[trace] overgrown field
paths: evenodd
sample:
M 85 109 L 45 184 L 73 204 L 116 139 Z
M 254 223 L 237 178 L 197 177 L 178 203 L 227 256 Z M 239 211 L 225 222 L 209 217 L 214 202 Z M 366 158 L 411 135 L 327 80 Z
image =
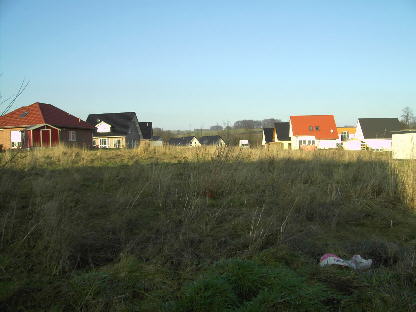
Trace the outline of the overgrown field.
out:
M 280 311 L 416 311 L 416 161 L 392 161 L 389 153 L 322 151 L 310 152 L 257 149 L 147 148 L 133 150 L 93 151 L 59 148 L 28 152 L 0 154 L 0 311 Z M 327 251 L 349 259 L 354 253 L 373 260 L 374 265 L 369 271 L 359 272 L 332 267 L 319 268 L 319 257 Z

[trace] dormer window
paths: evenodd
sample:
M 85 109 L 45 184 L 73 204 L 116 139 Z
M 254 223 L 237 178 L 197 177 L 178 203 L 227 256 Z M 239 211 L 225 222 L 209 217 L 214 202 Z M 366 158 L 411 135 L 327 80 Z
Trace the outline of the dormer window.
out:
M 316 131 L 319 131 L 320 129 L 319 125 L 318 127 L 317 125 L 315 128 Z
M 27 116 L 29 113 L 28 111 L 24 112 L 19 115 L 19 118 L 23 118 Z
M 313 126 L 309 126 L 309 131 L 313 131 Z

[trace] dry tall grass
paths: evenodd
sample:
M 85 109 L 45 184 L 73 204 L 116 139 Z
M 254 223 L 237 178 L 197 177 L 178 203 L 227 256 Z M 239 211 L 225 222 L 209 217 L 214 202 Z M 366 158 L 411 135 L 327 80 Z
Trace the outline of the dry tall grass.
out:
M 400 190 L 403 198 L 410 208 L 416 209 L 416 160 L 393 160 L 390 153 L 386 152 L 328 150 L 310 151 L 293 151 L 259 147 L 259 148 L 242 149 L 237 147 L 225 147 L 221 148 L 209 147 L 190 148 L 166 146 L 162 147 L 153 147 L 145 146 L 135 149 L 113 150 L 88 150 L 61 146 L 53 149 L 40 149 L 27 152 L 22 152 L 16 157 L 15 152 L 11 151 L 4 153 L 2 161 L 9 167 L 18 168 L 27 170 L 31 168 L 72 168 L 70 167 L 129 165 L 136 163 L 163 162 L 167 163 L 221 161 L 227 162 L 236 161 L 244 162 L 251 161 L 289 159 L 310 161 L 327 160 L 343 163 L 362 161 L 375 164 L 381 162 L 389 168 L 389 178 L 385 182 L 391 190 Z M 377 173 L 372 166 L 366 166 L 360 174 L 371 177 Z

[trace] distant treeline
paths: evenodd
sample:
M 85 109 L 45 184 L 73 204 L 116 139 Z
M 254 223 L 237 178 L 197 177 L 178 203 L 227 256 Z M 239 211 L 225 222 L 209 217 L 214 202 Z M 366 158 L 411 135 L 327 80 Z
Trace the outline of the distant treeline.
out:
M 274 123 L 281 121 L 276 118 L 267 118 L 269 119 L 257 120 L 238 120 L 231 126 L 226 124 L 222 126 L 218 124 L 210 127 L 207 129 L 181 130 L 164 130 L 160 128 L 153 128 L 153 135 L 162 137 L 162 139 L 166 142 L 171 138 L 175 137 L 190 136 L 194 136 L 198 138 L 208 135 L 217 135 L 221 136 L 227 145 L 237 145 L 241 139 L 249 140 L 251 146 L 256 146 L 261 144 L 262 136 L 262 132 L 261 128 L 274 127 Z
M 220 131 L 221 130 L 226 130 L 227 128 L 232 129 L 230 128 L 237 129 L 254 129 L 261 128 L 274 127 L 274 123 L 282 121 L 280 119 L 272 118 L 267 118 L 269 119 L 257 120 L 250 120 L 252 119 L 240 120 L 234 122 L 233 126 L 225 126 L 217 125 L 219 124 L 210 127 L 210 130 Z

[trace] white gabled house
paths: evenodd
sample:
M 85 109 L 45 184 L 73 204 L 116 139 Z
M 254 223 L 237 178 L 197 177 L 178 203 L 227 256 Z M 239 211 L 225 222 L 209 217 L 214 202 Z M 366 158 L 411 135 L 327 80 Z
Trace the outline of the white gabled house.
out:
M 201 144 L 198 139 L 194 136 L 186 136 L 188 137 L 173 138 L 169 139 L 168 144 L 171 145 L 180 146 L 193 147 L 197 147 L 201 146 Z
M 380 150 L 391 151 L 392 147 L 392 131 L 400 131 L 403 127 L 398 118 L 359 118 L 357 122 L 356 129 L 355 139 L 362 141 L 362 149 Z
M 335 149 L 340 142 L 338 135 L 335 119 L 333 115 L 306 115 L 304 116 L 291 116 L 290 121 L 289 136 L 291 139 L 291 145 L 292 149 L 303 149 L 307 150 L 320 149 Z
M 226 145 L 225 141 L 221 138 L 221 136 L 216 135 L 214 136 L 204 136 L 200 137 L 198 141 L 199 141 L 201 145 L 210 146 L 214 146 L 221 147 L 226 146 Z

